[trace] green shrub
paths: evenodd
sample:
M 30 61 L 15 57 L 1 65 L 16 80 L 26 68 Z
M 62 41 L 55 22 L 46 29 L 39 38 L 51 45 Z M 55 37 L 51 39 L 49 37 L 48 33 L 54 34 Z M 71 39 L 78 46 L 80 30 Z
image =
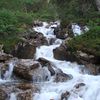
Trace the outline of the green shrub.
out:
M 95 26 L 94 28 L 90 29 L 91 30 L 86 33 L 76 37 L 69 41 L 68 44 L 69 49 L 73 52 L 76 52 L 76 50 L 81 50 L 87 52 L 91 54 L 93 54 L 97 56 L 100 56 L 100 26 Z
M 7 33 L 11 32 L 9 31 L 12 30 L 10 31 L 16 30 L 17 19 L 15 15 L 13 15 L 15 14 L 10 11 L 3 9 L 4 10 L 0 10 L 0 33 L 4 33 L 2 32 Z

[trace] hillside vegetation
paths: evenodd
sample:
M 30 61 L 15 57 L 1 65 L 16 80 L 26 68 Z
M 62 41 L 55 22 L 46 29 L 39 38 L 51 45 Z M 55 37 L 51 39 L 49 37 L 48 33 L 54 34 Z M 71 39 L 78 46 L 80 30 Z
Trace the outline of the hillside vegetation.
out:
M 61 20 L 61 24 L 63 28 L 70 24 L 71 23 L 78 23 L 80 25 L 87 25 L 89 27 L 89 31 L 86 33 L 79 36 L 77 36 L 71 40 L 67 43 L 67 48 L 68 46 L 70 51 L 75 53 L 78 50 L 80 50 L 87 53 L 92 54 L 96 56 L 99 56 L 100 58 L 100 13 L 97 8 L 96 4 L 96 0 L 53 0 L 53 3 L 57 6 L 56 9 L 58 13 L 59 17 Z
M 48 0 L 8 0 L 10 1 L 6 0 L 0 0 L 0 44 L 4 44 L 4 50 L 7 52 L 9 52 L 10 49 L 14 47 L 14 45 L 21 39 L 19 39 L 20 34 L 24 33 L 26 30 L 32 27 L 33 21 L 38 20 L 36 19 L 41 20 L 46 20 L 44 21 L 54 20 L 56 16 L 55 15 L 55 11 L 54 11 L 52 6 L 51 4 L 46 1 Z
M 100 13 L 97 8 L 96 4 L 96 0 L 8 0 L 0 0 L 0 44 L 4 44 L 4 49 L 7 53 L 8 52 L 14 47 L 14 45 L 20 41 L 20 34 L 27 32 L 25 31 L 32 27 L 33 23 L 33 21 L 37 20 L 48 21 L 53 21 L 59 19 L 61 20 L 61 26 L 62 28 L 66 28 L 69 24 L 75 22 L 79 24 L 86 25 L 90 28 L 90 31 L 87 33 L 76 37 L 70 41 L 69 42 L 69 46 L 72 51 L 76 51 L 76 49 L 79 49 L 90 51 L 90 53 L 94 52 L 97 56 L 99 54 L 100 48 L 100 25 Z M 84 46 L 84 49 L 83 48 Z

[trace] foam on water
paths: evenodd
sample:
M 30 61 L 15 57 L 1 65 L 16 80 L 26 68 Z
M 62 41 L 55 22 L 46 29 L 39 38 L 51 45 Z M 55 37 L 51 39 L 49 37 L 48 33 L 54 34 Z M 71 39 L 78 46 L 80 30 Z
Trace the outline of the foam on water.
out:
M 9 69 L 5 72 L 4 77 L 4 79 L 9 80 L 11 77 L 13 70 L 14 66 L 13 62 L 10 62 L 9 65 Z
M 44 84 L 41 85 L 41 89 L 40 93 L 38 93 L 34 96 L 33 100 L 49 100 L 51 99 L 56 100 L 60 100 L 60 98 L 61 94 L 65 92 L 65 91 L 69 91 L 71 94 L 69 98 L 67 99 L 70 100 L 100 100 L 100 76 L 97 76 L 89 75 L 88 72 L 83 71 L 82 69 L 86 68 L 84 67 L 86 66 L 75 64 L 77 63 L 66 62 L 68 61 L 62 61 L 54 59 L 53 54 L 53 49 L 55 49 L 55 48 L 60 46 L 61 42 L 59 44 L 58 42 L 56 46 L 56 44 L 48 46 L 42 46 L 39 48 L 37 48 L 36 53 L 36 59 L 40 58 L 41 57 L 45 58 L 51 62 L 52 62 L 53 65 L 60 69 L 65 73 L 67 74 L 71 74 L 73 77 L 72 79 L 65 82 L 61 82 L 57 83 L 53 82 L 52 80 L 46 83 L 45 81 Z M 44 34 L 44 36 L 46 36 L 50 38 L 50 34 L 53 35 L 53 30 L 49 29 L 45 29 L 47 25 L 46 23 L 44 26 L 40 27 L 33 28 L 36 30 L 34 31 L 40 32 Z M 81 30 L 79 26 L 78 25 L 74 25 L 73 28 L 73 32 L 78 34 L 79 35 L 80 35 L 82 31 Z M 84 83 L 85 85 L 78 89 L 74 86 L 81 83 Z M 55 25 L 54 25 L 55 27 L 57 26 Z M 48 30 L 50 31 L 47 31 Z
M 10 100 L 17 100 L 16 95 L 13 93 L 11 93 L 10 98 Z

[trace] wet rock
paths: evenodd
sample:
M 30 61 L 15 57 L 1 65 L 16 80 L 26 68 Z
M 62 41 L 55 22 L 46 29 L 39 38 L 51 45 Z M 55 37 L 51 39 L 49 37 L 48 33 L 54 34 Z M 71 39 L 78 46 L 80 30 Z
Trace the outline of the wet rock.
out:
M 4 62 L 11 59 L 12 57 L 13 59 L 13 56 L 9 54 L 4 53 L 0 53 L 0 62 Z
M 91 55 L 87 53 L 81 51 L 77 51 L 76 56 L 75 54 L 76 58 L 80 59 L 78 61 L 78 62 L 82 62 L 83 61 L 84 62 L 96 64 L 100 64 L 99 63 L 97 59 L 99 59 L 93 55 Z
M 42 66 L 45 66 L 50 63 L 47 59 L 43 58 L 40 58 L 36 61 L 39 61 Z
M 66 92 L 61 94 L 61 99 L 59 100 L 68 100 L 69 96 L 70 96 L 70 92 L 66 91 Z
M 76 84 L 74 87 L 77 89 L 81 87 L 85 86 L 85 83 L 78 83 L 80 84 Z
M 54 82 L 64 82 L 68 80 L 72 79 L 72 76 L 64 73 L 62 72 L 60 73 L 56 73 L 55 77 Z
M 42 33 L 38 33 L 36 37 L 38 37 L 36 39 L 37 43 L 39 41 L 40 46 L 43 45 L 48 45 L 48 41 L 47 41 L 46 37 L 44 37 Z
M 28 81 L 38 82 L 43 81 L 48 81 L 50 77 L 50 73 L 47 67 L 41 67 L 39 63 L 35 61 L 34 60 L 32 64 L 32 61 L 31 64 L 24 63 L 26 62 L 24 61 L 23 65 L 22 62 L 17 64 L 14 68 L 14 74 L 20 78 Z
M 48 67 L 49 72 L 50 70 L 51 76 L 55 75 L 55 69 L 54 71 L 52 64 L 51 66 L 51 62 L 50 62 L 44 58 L 39 58 L 38 60 L 42 66 L 43 67 L 45 67 L 43 66 Z
M 61 46 L 56 48 L 56 49 L 53 50 L 54 56 L 55 59 L 62 60 L 66 60 L 67 55 L 66 54 L 67 52 L 65 47 L 61 45 Z
M 29 73 L 33 70 L 37 69 L 39 67 L 39 63 L 34 62 L 34 64 L 33 65 L 29 65 L 22 63 L 24 64 L 21 63 L 17 64 L 14 68 L 14 74 L 19 77 L 26 80 L 33 81 L 33 74 L 31 73 Z
M 30 72 L 33 74 L 33 82 L 38 82 L 49 81 L 51 77 L 50 73 L 47 67 L 42 67 L 44 68 L 39 68 L 34 71 Z
M 49 40 L 49 44 L 52 45 L 53 45 L 53 44 L 56 40 L 56 38 L 52 38 Z
M 12 93 L 15 94 L 15 95 L 17 99 L 18 100 L 31 100 L 33 96 L 33 94 L 39 92 L 39 87 L 35 85 L 32 83 L 18 83 L 8 82 L 10 83 L 1 84 L 0 87 L 0 100 L 9 100 Z
M 26 91 L 24 92 L 18 93 L 17 98 L 17 100 L 33 100 L 33 95 L 31 91 Z
M 61 45 L 61 46 L 56 48 L 56 49 L 53 50 L 54 56 L 55 59 L 62 60 L 75 61 L 76 60 L 74 55 L 70 54 L 72 53 L 68 51 L 65 45 Z
M 54 28 L 54 36 L 55 34 L 57 38 L 63 39 L 68 38 L 66 36 L 66 32 L 67 32 L 66 28 L 64 29 L 59 28 L 61 27 L 58 27 Z
M 100 66 L 98 65 L 97 65 L 90 63 L 86 63 L 85 65 L 88 70 L 89 70 L 90 74 L 92 74 L 96 75 L 100 74 Z
M 5 89 L 4 89 L 0 87 L 0 100 L 9 100 L 9 96 Z
M 48 45 L 48 39 L 47 41 L 46 37 L 44 37 L 42 33 L 36 33 L 33 37 L 29 38 L 29 42 L 32 44 L 36 45 L 37 47 L 43 45 Z
M 9 65 L 6 63 L 3 64 L 2 62 L 0 65 L 0 69 L 1 73 L 0 72 L 1 75 L 1 77 L 3 80 L 5 76 L 4 76 L 6 72 L 9 68 Z
M 51 76 L 55 75 L 55 71 L 51 65 L 49 65 L 48 68 L 49 72 L 50 70 Z
M 13 51 L 12 54 L 17 57 L 23 59 L 32 59 L 34 56 L 36 52 L 36 46 L 32 44 L 23 42 L 19 43 L 16 49 L 16 50 Z
M 35 27 L 39 26 L 43 26 L 43 23 L 42 22 L 37 20 L 38 21 L 34 21 L 32 26 L 36 26 Z
M 14 85 L 17 86 L 15 87 L 23 91 L 30 90 L 35 93 L 38 92 L 39 92 L 39 87 L 38 87 L 35 85 L 31 83 L 21 83 Z

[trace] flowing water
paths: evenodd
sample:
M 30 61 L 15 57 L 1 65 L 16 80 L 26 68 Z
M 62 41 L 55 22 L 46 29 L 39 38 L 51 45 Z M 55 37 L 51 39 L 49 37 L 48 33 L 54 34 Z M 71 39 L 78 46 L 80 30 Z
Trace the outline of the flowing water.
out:
M 5 72 L 4 77 L 5 80 L 9 80 L 11 78 L 14 66 L 13 62 L 10 62 L 9 65 L 9 67 L 7 71 Z
M 51 78 L 50 73 L 47 69 L 43 69 L 49 74 L 49 81 L 39 82 L 41 89 L 41 90 L 38 94 L 37 92 L 33 98 L 33 100 L 61 100 L 61 94 L 67 91 L 70 92 L 70 95 L 68 99 L 62 99 L 65 100 L 100 100 L 100 77 L 99 75 L 97 76 L 90 75 L 87 70 L 86 70 L 84 65 L 78 65 L 77 63 L 73 63 L 66 61 L 62 61 L 54 59 L 53 50 L 54 49 L 57 47 L 59 47 L 63 41 L 64 40 L 59 39 L 58 40 L 54 34 L 54 29 L 51 27 L 58 27 L 56 26 L 60 24 L 58 23 L 54 24 L 50 26 L 47 28 L 48 23 L 43 23 L 43 26 L 39 27 L 35 27 L 33 28 L 35 31 L 43 33 L 44 36 L 48 39 L 52 38 L 56 38 L 56 40 L 53 44 L 48 46 L 44 45 L 37 48 L 36 53 L 36 59 L 41 58 L 41 57 L 46 59 L 50 61 L 56 68 L 61 69 L 64 73 L 72 75 L 73 78 L 72 79 L 65 82 L 59 82 L 57 83 L 53 81 L 53 75 Z M 12 61 L 10 64 L 9 62 L 9 69 L 5 72 L 4 77 L 4 79 L 0 79 L 0 83 L 6 82 L 8 80 L 9 82 L 12 75 L 14 65 Z M 10 98 L 10 100 L 17 100 L 16 97 L 17 96 L 13 93 L 11 93 Z M 78 84 L 83 84 L 78 89 L 77 86 Z M 47 73 L 43 72 L 41 73 L 46 73 L 42 75 L 44 75 Z M 74 30 L 77 31 L 77 30 L 78 29 Z
M 70 95 L 68 99 L 65 100 L 100 100 L 100 76 L 96 76 L 90 75 L 89 74 L 87 70 L 81 70 L 86 68 L 85 67 L 84 65 L 78 65 L 77 63 L 73 63 L 66 61 L 62 61 L 54 59 L 53 54 L 53 49 L 60 46 L 61 42 L 61 40 L 57 39 L 57 41 L 60 41 L 56 44 L 55 42 L 53 45 L 47 46 L 42 46 L 38 48 L 37 47 L 36 58 L 37 59 L 41 57 L 46 59 L 50 61 L 55 66 L 60 69 L 65 73 L 67 74 L 71 74 L 73 77 L 72 79 L 65 82 L 62 82 L 56 83 L 52 81 L 52 77 L 50 81 L 42 83 L 40 83 L 41 85 L 41 91 L 35 95 L 34 100 L 60 100 L 61 96 L 61 94 L 65 92 L 65 91 L 69 91 L 70 93 Z M 53 29 L 51 27 L 47 28 L 46 27 L 46 23 L 44 26 L 40 27 L 34 27 L 35 31 L 43 33 L 46 38 L 53 38 L 57 36 L 54 36 Z M 75 86 L 80 83 L 84 83 L 86 85 L 81 86 L 80 88 L 76 88 Z M 78 29 L 74 29 L 73 31 L 78 32 L 77 34 L 81 33 L 81 31 L 82 30 Z M 54 25 L 55 27 L 57 26 L 55 25 Z M 79 28 L 78 25 L 77 27 Z

